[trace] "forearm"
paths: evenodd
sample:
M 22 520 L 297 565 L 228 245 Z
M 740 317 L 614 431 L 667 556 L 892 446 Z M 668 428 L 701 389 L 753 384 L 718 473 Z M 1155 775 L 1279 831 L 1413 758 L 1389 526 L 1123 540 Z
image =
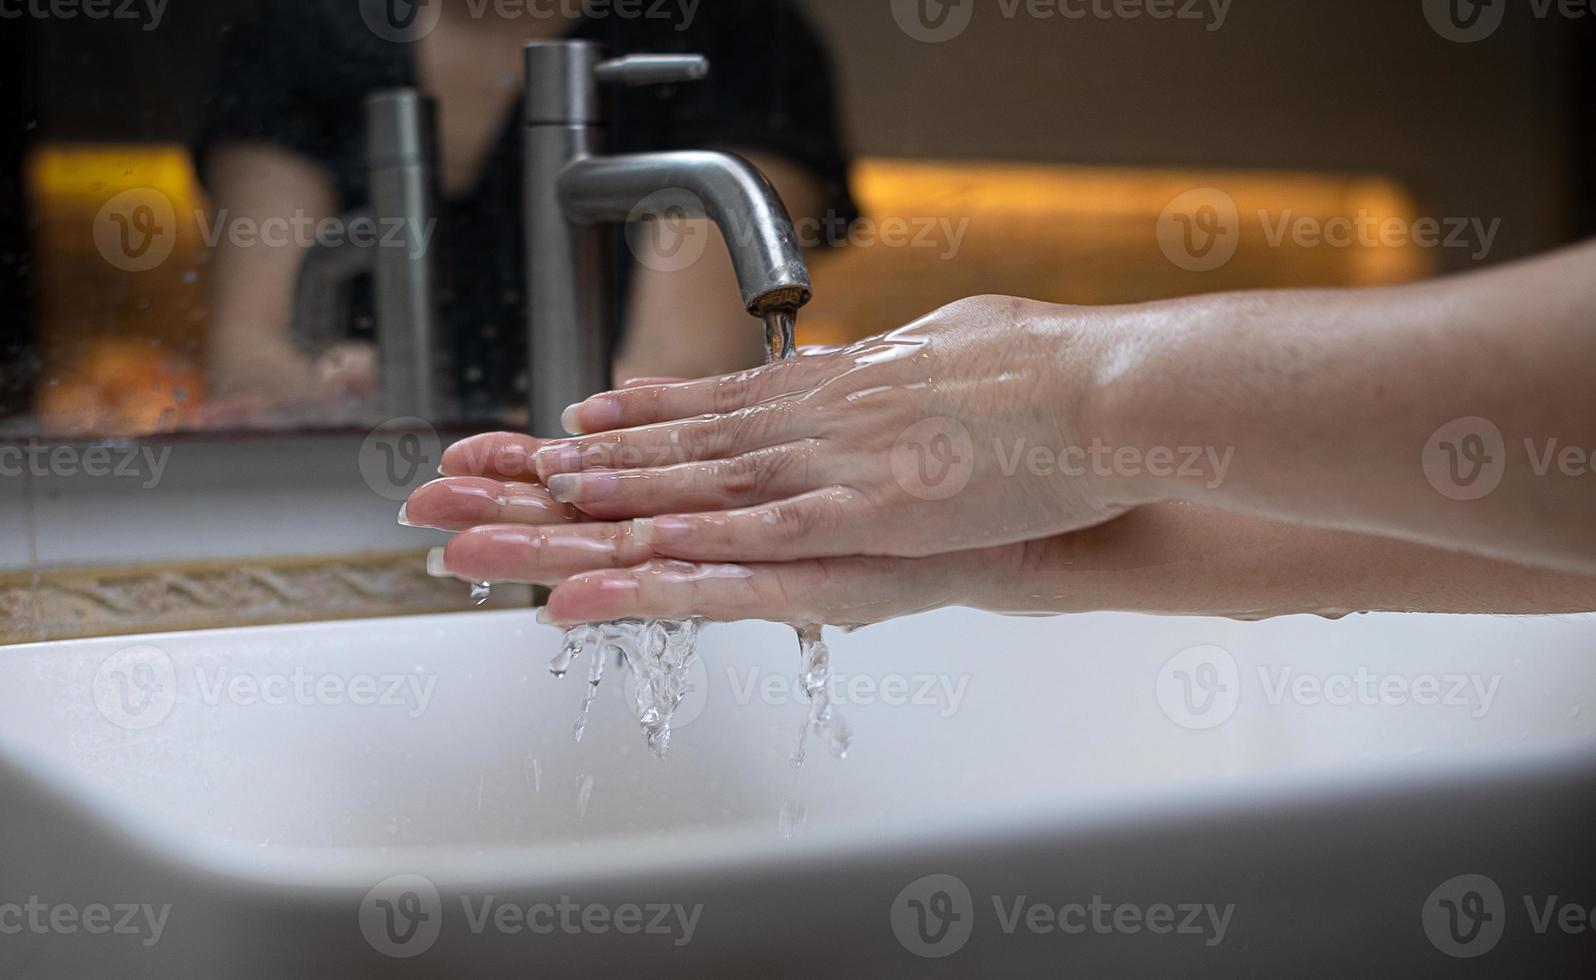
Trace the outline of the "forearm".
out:
M 1109 443 L 1138 449 L 1199 447 L 1230 463 L 1224 471 L 1200 464 L 1166 476 L 1114 472 L 1105 480 L 1110 498 L 1128 504 L 1181 499 L 1293 522 L 1395 537 L 1577 572 L 1596 572 L 1596 477 L 1587 454 L 1596 447 L 1596 246 L 1590 245 L 1487 274 L 1393 289 L 1239 294 L 1132 308 L 1119 317 L 1086 428 Z
M 1366 611 L 1453 613 L 1542 614 L 1596 611 L 1596 579 L 1517 565 L 1376 536 L 1295 526 L 1183 504 L 1144 507 L 1098 528 L 1030 543 L 1013 559 L 995 594 L 984 596 L 979 606 L 1001 612 L 1045 613 L 1108 610 L 1253 619 L 1304 613 L 1333 616 Z

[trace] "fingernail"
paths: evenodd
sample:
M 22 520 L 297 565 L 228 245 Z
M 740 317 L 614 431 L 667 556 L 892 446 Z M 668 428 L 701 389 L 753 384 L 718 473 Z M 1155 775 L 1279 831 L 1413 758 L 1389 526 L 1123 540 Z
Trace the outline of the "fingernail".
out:
M 550 479 L 556 474 L 574 472 L 581 469 L 581 455 L 576 446 L 567 444 L 546 446 L 534 453 L 534 464 L 540 479 L 547 485 Z
M 445 558 L 445 548 L 439 547 L 430 550 L 427 556 L 426 565 L 427 575 L 436 578 L 455 578 L 453 574 L 447 570 Z
M 650 518 L 639 518 L 633 520 L 632 525 L 633 538 L 638 544 L 649 545 L 653 544 L 654 526 L 654 520 Z
M 558 624 L 551 615 L 547 607 L 542 607 L 537 611 L 536 618 L 536 622 L 545 626 L 558 626 Z
M 604 471 L 587 471 L 589 472 L 560 474 L 550 477 L 547 484 L 551 497 L 558 502 L 572 504 L 599 502 L 613 495 L 618 485 L 618 477 L 614 472 Z
M 561 425 L 569 434 L 576 436 L 596 432 L 606 431 L 617 426 L 621 417 L 621 405 L 616 399 L 606 396 L 596 396 L 568 407 L 562 412 Z
M 421 525 L 416 524 L 408 519 L 407 512 L 408 500 L 401 505 L 398 515 L 397 521 L 399 525 L 411 528 L 419 528 Z

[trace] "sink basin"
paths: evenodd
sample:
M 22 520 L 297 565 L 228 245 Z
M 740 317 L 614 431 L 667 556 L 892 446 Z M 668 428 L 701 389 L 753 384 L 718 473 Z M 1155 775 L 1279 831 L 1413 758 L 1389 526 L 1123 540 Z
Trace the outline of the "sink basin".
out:
M 709 627 L 667 760 L 650 756 L 612 664 L 580 743 L 571 740 L 587 664 L 558 680 L 546 670 L 561 638 L 524 611 L 91 640 L 0 649 L 0 975 L 22 977 L 552 976 L 835 977 L 949 976 L 1345 976 L 1357 968 L 1394 976 L 1588 976 L 1596 956 L 1596 618 L 1375 616 L 1243 623 L 1112 614 L 1021 620 L 951 609 L 845 635 L 829 631 L 837 707 L 853 730 L 853 749 L 839 761 L 814 739 L 800 771 L 789 764 L 806 709 L 796 693 L 797 646 L 791 630 L 763 623 Z

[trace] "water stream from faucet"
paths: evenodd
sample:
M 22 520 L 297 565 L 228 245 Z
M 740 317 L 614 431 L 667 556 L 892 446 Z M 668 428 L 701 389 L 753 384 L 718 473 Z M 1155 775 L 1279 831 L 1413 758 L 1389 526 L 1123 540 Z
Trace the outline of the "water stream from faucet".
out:
M 551 674 L 563 678 L 581 656 L 591 657 L 587 689 L 571 734 L 580 742 L 604 672 L 604 661 L 612 655 L 632 674 L 631 707 L 652 753 L 663 760 L 670 748 L 672 718 L 690 689 L 689 674 L 697 659 L 696 643 L 701 621 L 629 620 L 574 628 L 567 633 L 561 651 L 550 663 Z M 809 706 L 791 762 L 795 770 L 804 764 L 810 734 L 821 737 L 834 756 L 845 757 L 851 736 L 847 723 L 832 708 L 830 659 L 819 625 L 796 626 L 800 650 L 800 688 Z M 768 363 L 796 357 L 796 309 L 781 308 L 764 315 Z M 790 836 L 801 822 L 801 804 L 792 801 L 783 811 L 782 830 Z

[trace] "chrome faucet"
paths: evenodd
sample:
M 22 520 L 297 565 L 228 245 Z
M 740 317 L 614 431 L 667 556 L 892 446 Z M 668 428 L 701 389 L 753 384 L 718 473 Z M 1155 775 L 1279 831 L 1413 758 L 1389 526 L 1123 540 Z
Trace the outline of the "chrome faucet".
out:
M 368 273 L 372 276 L 378 369 L 378 410 L 386 418 L 411 417 L 434 420 L 446 412 L 450 390 L 447 358 L 438 332 L 444 288 L 433 233 L 438 212 L 435 111 L 432 101 L 412 88 L 376 91 L 366 101 L 366 143 L 370 200 L 368 206 L 339 217 L 344 237 L 338 244 L 311 246 L 303 257 L 295 295 L 293 334 L 298 347 L 313 356 L 342 337 L 347 323 L 347 287 L 355 277 Z
M 729 247 L 745 308 L 755 318 L 796 311 L 810 300 L 812 291 L 803 255 L 788 213 L 769 181 L 750 162 L 729 153 L 695 151 L 603 156 L 605 129 L 600 86 L 682 83 L 704 78 L 710 69 L 706 59 L 692 55 L 637 55 L 604 61 L 602 48 L 590 41 L 530 42 L 525 49 L 525 211 L 529 346 L 530 432 L 542 436 L 561 435 L 560 417 L 565 407 L 611 386 L 609 328 L 615 315 L 616 278 L 606 245 L 603 225 L 664 215 L 711 219 Z

